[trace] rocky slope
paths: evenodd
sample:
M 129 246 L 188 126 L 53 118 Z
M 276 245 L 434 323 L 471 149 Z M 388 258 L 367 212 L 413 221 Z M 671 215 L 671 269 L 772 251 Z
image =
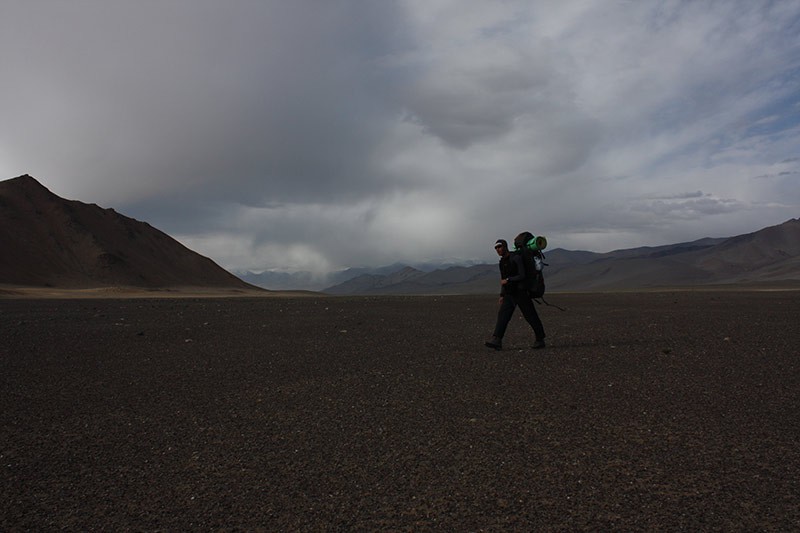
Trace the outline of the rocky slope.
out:
M 169 236 L 148 224 L 95 205 L 62 198 L 54 194 L 29 175 L 0 182 L 0 284 L 73 288 L 104 286 L 160 287 L 179 286 L 254 288 L 223 269 L 211 260 L 187 248 Z

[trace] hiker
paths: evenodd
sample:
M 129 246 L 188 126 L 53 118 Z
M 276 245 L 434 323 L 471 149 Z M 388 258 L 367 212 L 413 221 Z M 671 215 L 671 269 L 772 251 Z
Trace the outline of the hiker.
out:
M 525 286 L 526 273 L 523 259 L 520 253 L 510 253 L 507 242 L 503 239 L 497 239 L 494 248 L 500 257 L 499 264 L 501 279 L 500 307 L 498 311 L 497 320 L 493 336 L 490 341 L 485 342 L 485 346 L 498 350 L 502 350 L 502 340 L 509 322 L 518 305 L 525 319 L 534 331 L 535 336 L 534 349 L 540 349 L 545 347 L 545 332 L 532 300 Z M 515 243 L 519 250 L 523 245 Z

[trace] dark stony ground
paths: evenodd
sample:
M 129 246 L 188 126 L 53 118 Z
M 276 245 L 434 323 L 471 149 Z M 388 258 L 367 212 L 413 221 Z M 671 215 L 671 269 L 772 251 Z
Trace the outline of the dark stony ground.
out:
M 277 298 L 138 300 L 0 300 L 0 531 L 91 530 L 507 531 L 511 530 L 790 531 L 800 526 L 800 292 L 676 292 L 640 294 L 552 295 L 568 312 L 538 307 L 549 334 L 546 351 L 530 351 L 531 334 L 519 316 L 511 323 L 504 352 L 487 351 L 482 345 L 493 327 L 496 297 Z

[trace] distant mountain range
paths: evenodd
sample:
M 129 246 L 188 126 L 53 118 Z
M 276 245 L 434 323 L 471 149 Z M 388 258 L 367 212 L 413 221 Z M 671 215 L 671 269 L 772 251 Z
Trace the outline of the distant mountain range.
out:
M 461 267 L 465 264 L 430 263 L 415 263 L 411 265 L 400 263 L 378 267 L 355 267 L 327 273 L 316 273 L 305 271 L 290 272 L 276 271 L 264 271 L 259 273 L 248 271 L 233 271 L 236 275 L 247 282 L 257 286 L 274 290 L 302 290 L 323 291 L 329 288 L 349 281 L 361 276 L 374 276 L 378 278 L 386 276 L 392 276 L 405 269 L 411 268 L 424 274 L 453 267 Z M 479 263 L 473 261 L 465 263 L 469 265 L 474 265 Z
M 35 287 L 82 288 L 109 286 L 124 286 L 149 288 L 188 287 L 256 289 L 225 270 L 211 260 L 187 248 L 166 234 L 149 225 L 96 205 L 64 199 L 54 194 L 29 175 L 0 182 L 0 284 Z
M 601 253 L 555 249 L 546 253 L 546 282 L 548 291 L 606 291 L 701 286 L 741 285 L 784 286 L 800 288 L 800 219 L 792 219 L 782 224 L 744 235 L 728 238 L 706 238 L 691 242 L 654 247 L 644 247 Z M 465 267 L 451 267 L 425 272 L 409 267 L 402 267 L 387 274 L 363 273 L 323 291 L 331 294 L 448 294 L 493 293 L 499 290 L 499 272 L 496 264 Z
M 496 264 L 448 265 L 423 264 L 413 265 L 396 264 L 379 268 L 355 268 L 320 276 L 309 273 L 247 272 L 234 275 L 150 225 L 101 207 L 59 197 L 27 175 L 0 182 L 0 285 L 67 288 L 122 286 L 153 288 L 188 287 L 289 290 L 320 290 L 333 295 L 413 294 L 490 294 L 498 291 L 499 275 Z M 654 247 L 644 247 L 601 253 L 556 249 L 546 252 L 548 266 L 545 271 L 548 291 L 606 291 L 678 287 L 730 285 L 800 287 L 800 219 L 795 219 L 745 235 L 727 238 L 707 238 L 691 242 Z

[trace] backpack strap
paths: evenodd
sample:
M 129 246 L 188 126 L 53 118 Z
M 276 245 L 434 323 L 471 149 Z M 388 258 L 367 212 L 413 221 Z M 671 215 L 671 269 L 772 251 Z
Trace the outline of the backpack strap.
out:
M 533 301 L 540 305 L 543 303 L 548 306 L 551 306 L 556 308 L 562 311 L 563 312 L 567 310 L 557 305 L 548 303 L 543 297 L 539 297 L 541 298 L 533 298 Z

